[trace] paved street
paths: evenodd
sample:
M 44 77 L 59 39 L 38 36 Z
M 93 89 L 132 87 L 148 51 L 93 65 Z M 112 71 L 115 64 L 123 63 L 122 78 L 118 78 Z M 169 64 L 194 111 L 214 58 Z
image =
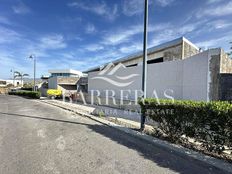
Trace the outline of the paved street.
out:
M 213 167 L 195 160 L 172 153 L 165 149 L 162 149 L 149 144 L 127 134 L 106 126 L 94 121 L 71 113 L 55 107 L 32 100 L 13 96 L 8 96 L 0 95 L 0 174 L 44 174 L 42 173 L 57 174 L 106 173 L 114 174 L 119 173 L 148 174 L 153 173 L 157 174 L 166 173 L 198 174 L 217 173 L 225 173 Z

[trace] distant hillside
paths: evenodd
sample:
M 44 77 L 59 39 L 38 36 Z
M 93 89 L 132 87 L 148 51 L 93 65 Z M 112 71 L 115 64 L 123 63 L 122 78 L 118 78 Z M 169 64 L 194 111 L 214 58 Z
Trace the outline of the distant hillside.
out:
M 32 78 L 24 78 L 23 80 L 25 85 L 25 83 L 33 83 L 34 81 L 34 79 Z M 36 84 L 43 82 L 42 81 L 40 78 L 36 78 Z

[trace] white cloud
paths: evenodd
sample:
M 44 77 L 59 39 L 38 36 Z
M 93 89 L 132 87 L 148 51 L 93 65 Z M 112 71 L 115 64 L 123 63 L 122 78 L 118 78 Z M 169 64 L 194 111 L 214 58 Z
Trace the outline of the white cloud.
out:
M 66 48 L 67 45 L 66 44 L 64 40 L 64 37 L 62 35 L 58 34 L 51 34 L 53 35 L 49 35 L 41 38 L 40 41 L 39 47 L 43 48 L 44 49 L 59 49 Z
M 85 33 L 91 34 L 95 33 L 97 30 L 93 24 L 89 23 L 88 23 L 85 30 L 87 32 Z
M 156 0 L 157 4 L 158 4 L 163 7 L 165 7 L 170 5 L 176 0 Z
M 105 1 L 101 1 L 101 3 L 94 3 L 91 0 L 89 4 L 85 4 L 85 3 L 78 1 L 80 2 L 73 2 L 68 4 L 69 7 L 73 7 L 83 9 L 81 10 L 89 11 L 96 14 L 104 17 L 110 20 L 111 21 L 115 19 L 118 15 L 117 13 L 118 11 L 118 6 L 119 5 L 115 4 L 111 7 L 108 6 Z M 90 4 L 92 5 L 89 5 Z
M 20 2 L 16 5 L 12 7 L 12 8 L 14 12 L 14 13 L 19 14 L 26 14 L 30 12 L 30 8 L 27 6 L 21 1 L 18 1 Z
M 91 45 L 87 45 L 85 48 L 86 50 L 94 52 L 95 51 L 103 50 L 104 48 L 102 45 L 98 44 L 89 44 Z
M 178 26 L 172 26 L 174 31 L 172 32 L 175 33 L 178 35 L 186 35 L 186 34 L 194 32 L 197 33 L 196 29 L 197 31 L 201 25 L 205 23 L 205 20 L 201 20 L 199 21 L 194 23 L 190 23 L 184 24 L 180 27 Z M 204 29 L 202 26 L 201 29 Z
M 76 17 L 71 16 L 73 17 L 68 16 L 64 16 L 66 17 L 62 17 L 59 19 L 61 22 L 68 23 L 78 23 L 82 21 L 82 18 L 79 16 L 74 16 Z
M 205 21 L 204 20 L 194 23 L 190 23 L 183 25 L 181 26 L 183 27 L 179 27 L 179 25 L 171 25 L 171 24 L 167 27 L 160 30 L 161 32 L 154 33 L 154 38 L 153 36 L 149 44 L 150 45 L 154 46 L 155 45 L 161 44 L 161 43 L 175 39 L 179 37 L 185 36 L 191 33 L 192 38 L 193 37 L 200 32 L 201 32 L 206 29 L 201 27 L 202 25 Z
M 25 56 L 23 57 L 27 57 L 31 54 L 35 54 L 38 57 L 49 57 L 49 54 L 47 52 L 47 48 L 43 47 L 45 46 L 40 43 L 37 44 L 29 41 L 27 44 L 23 43 L 28 46 L 19 49 L 18 51 L 22 53 Z
M 142 34 L 144 30 L 143 25 L 137 25 L 129 27 L 127 29 L 123 28 L 120 29 L 115 31 L 115 30 L 109 33 L 108 33 L 104 36 L 104 40 L 103 43 L 107 45 L 109 44 L 112 45 L 117 45 L 124 42 L 130 41 L 130 40 L 133 36 L 138 34 Z M 148 31 L 151 32 L 160 31 L 168 27 L 169 25 L 168 23 L 164 23 L 162 24 L 158 24 L 154 26 L 149 26 Z
M 104 43 L 107 44 L 116 45 L 121 43 L 124 42 L 128 41 L 131 36 L 138 34 L 142 32 L 143 28 L 142 26 L 132 26 L 134 27 L 129 27 L 129 29 L 125 30 L 126 29 L 119 30 L 117 33 L 116 31 L 112 33 L 108 33 L 105 37 L 104 35 Z
M 227 28 L 231 26 L 232 26 L 232 22 L 227 21 L 223 20 L 214 20 L 216 21 L 212 21 L 207 24 L 210 29 L 222 29 Z
M 123 7 L 122 5 L 123 11 L 123 13 L 128 16 L 131 16 L 142 13 L 144 10 L 144 1 L 142 0 L 124 0 L 123 3 Z
M 122 5 L 123 13 L 124 14 L 127 16 L 131 16 L 141 14 L 144 12 L 144 0 L 124 0 Z M 156 4 L 159 6 L 164 7 L 171 5 L 175 0 L 150 0 L 149 3 L 149 5 Z
M 67 6 L 72 7 L 78 7 L 79 3 L 77 2 L 71 2 L 73 3 L 68 3 Z
M 184 36 L 191 39 L 191 38 L 195 38 L 205 36 L 209 36 L 209 33 L 212 37 L 213 36 L 220 34 L 216 32 L 220 32 L 221 33 L 227 31 L 224 29 L 228 29 L 232 24 L 229 20 L 214 20 L 208 21 L 208 19 L 203 19 L 196 22 L 195 22 L 183 24 L 171 24 L 159 32 L 155 32 L 154 34 L 149 34 L 149 38 L 151 38 L 149 45 L 154 46 L 177 38 L 180 37 Z M 220 45 L 221 44 L 223 47 L 223 42 L 219 42 L 221 43 L 216 45 Z M 230 36 L 229 34 L 226 35 Z M 210 44 L 205 44 L 208 45 Z
M 125 45 L 119 48 L 119 50 L 120 52 L 125 54 L 134 53 L 138 51 L 141 51 L 143 48 L 143 44 L 141 43 L 134 43 L 130 45 Z
M 207 39 L 206 41 L 201 41 L 195 44 L 199 47 L 201 47 L 205 49 L 212 48 L 220 47 L 226 49 L 224 50 L 229 51 L 230 47 L 230 46 L 229 42 L 230 43 L 232 39 L 232 32 L 227 32 L 225 33 L 219 37 L 219 36 L 215 38 L 211 39 Z
M 207 3 L 208 4 L 218 3 L 224 0 L 208 0 Z
M 22 72 L 26 73 L 33 72 L 29 69 L 33 66 L 22 66 L 26 63 L 30 64 L 30 61 L 22 60 L 17 57 L 12 53 L 5 51 L 1 49 L 0 52 L 0 63 L 1 69 L 0 78 L 4 78 L 2 79 L 8 78 L 12 78 L 13 75 L 12 74 L 10 71 L 12 69 Z
M 3 16 L 0 16 L 0 23 L 3 24 L 11 25 L 12 23 L 9 19 Z
M 218 17 L 232 14 L 232 1 L 229 2 L 221 5 L 219 5 L 215 6 L 215 5 L 202 9 L 199 10 L 199 12 L 197 12 L 196 17 L 199 18 L 203 17 L 204 16 L 216 16 Z
M 2 26 L 0 26 L 0 37 L 1 35 L 0 40 L 0 44 L 3 43 L 11 43 L 17 41 L 21 39 L 21 35 L 15 31 L 4 27 Z

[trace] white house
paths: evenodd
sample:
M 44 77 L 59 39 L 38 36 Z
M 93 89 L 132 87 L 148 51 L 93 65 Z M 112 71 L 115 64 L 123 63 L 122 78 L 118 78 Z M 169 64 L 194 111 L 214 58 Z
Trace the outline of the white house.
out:
M 0 79 L 0 87 L 5 87 L 9 85 L 18 86 L 23 86 L 23 81 L 16 79 L 13 80 L 9 79 L 11 80 L 6 80 Z
M 79 71 L 71 69 L 55 69 L 47 71 L 51 74 L 48 80 L 48 88 L 51 89 L 60 89 L 65 95 L 65 93 L 76 92 L 77 90 L 77 84 L 81 77 L 83 77 L 83 73 Z

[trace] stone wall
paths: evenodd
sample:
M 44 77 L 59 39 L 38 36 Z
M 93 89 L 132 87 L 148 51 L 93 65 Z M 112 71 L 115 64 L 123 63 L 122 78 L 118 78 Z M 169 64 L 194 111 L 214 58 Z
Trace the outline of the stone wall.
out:
M 155 52 L 148 54 L 148 60 L 150 60 L 163 57 L 164 58 L 164 62 L 168 61 L 172 61 L 184 59 L 184 58 L 192 56 L 200 52 L 199 51 L 199 50 L 192 46 L 186 42 L 183 42 L 178 44 Z M 143 58 L 142 56 L 138 56 L 140 57 L 135 58 L 132 60 L 126 61 L 122 63 L 126 66 L 129 65 L 137 64 L 140 62 L 142 62 Z
M 182 44 L 178 44 L 180 45 L 177 45 L 173 47 L 166 49 L 163 54 L 164 60 L 164 62 L 169 61 L 179 60 L 183 59 L 182 54 Z
M 186 42 L 183 42 L 183 58 L 186 58 L 194 55 L 200 52 L 199 51 L 199 50 L 192 46 Z
M 219 85 L 220 69 L 220 55 L 221 54 L 217 55 L 212 55 L 209 59 L 209 74 L 210 78 L 209 85 L 209 100 L 211 101 L 218 100 L 219 98 Z M 220 50 L 219 52 L 220 53 Z
M 228 54 L 226 54 L 222 49 L 221 52 L 221 56 L 220 69 L 220 73 L 232 73 L 232 59 L 230 58 L 229 58 Z
M 78 77 L 58 77 L 57 79 L 57 83 L 60 84 L 75 85 L 76 85 L 79 79 Z
M 232 61 L 226 53 L 221 49 L 212 49 L 212 53 L 213 51 L 215 53 L 212 55 L 209 54 L 209 85 L 209 99 L 210 101 L 219 100 L 231 100 L 232 96 Z
M 181 60 L 182 58 L 182 43 L 179 44 L 174 46 L 173 46 L 169 48 L 164 48 L 166 49 L 161 50 L 148 54 L 148 55 L 147 59 L 150 60 L 163 57 L 164 58 L 164 62 L 169 61 L 177 60 Z M 129 65 L 138 64 L 140 61 L 140 64 L 143 60 L 143 57 L 141 56 L 138 57 L 132 60 L 127 60 L 129 61 L 122 62 L 125 66 Z

